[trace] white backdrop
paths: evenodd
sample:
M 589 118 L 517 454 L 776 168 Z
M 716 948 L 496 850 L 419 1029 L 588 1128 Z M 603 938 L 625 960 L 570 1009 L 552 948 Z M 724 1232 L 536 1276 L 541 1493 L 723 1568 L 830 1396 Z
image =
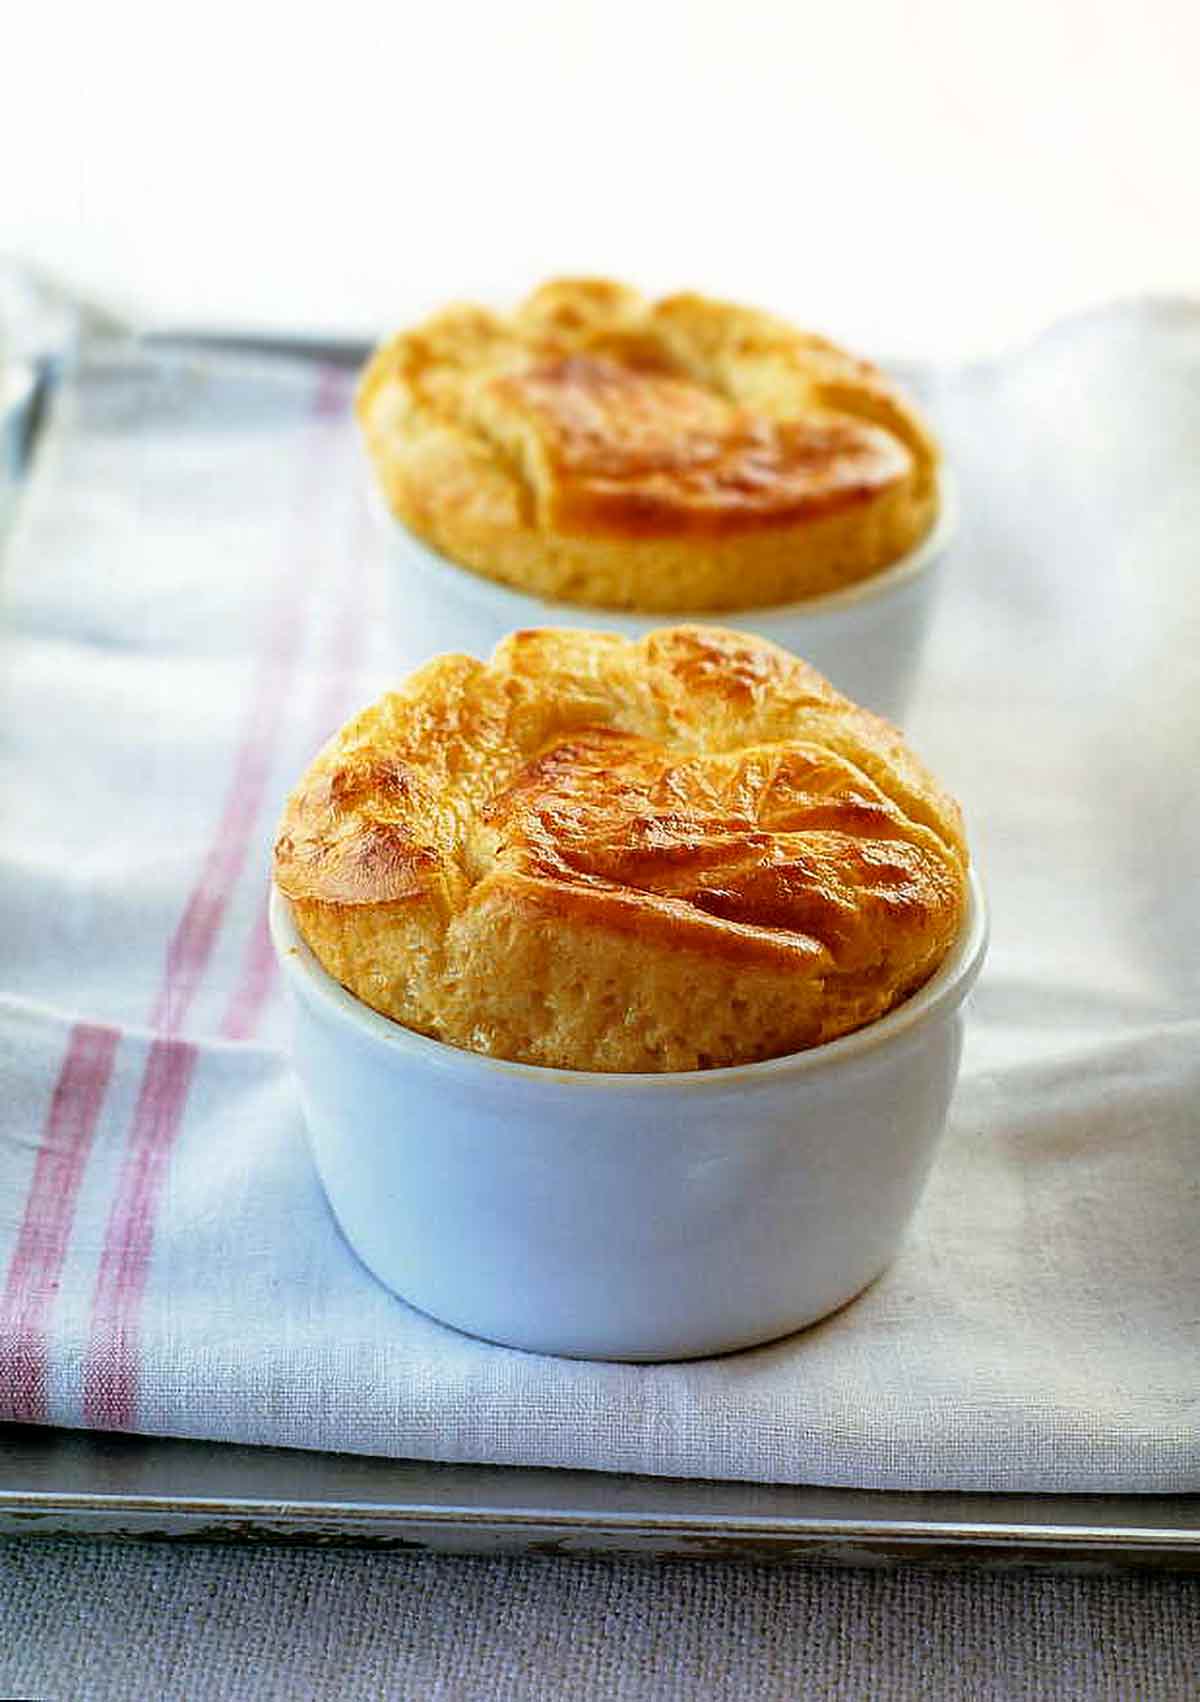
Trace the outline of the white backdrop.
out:
M 960 354 L 1014 341 L 1057 313 L 1125 292 L 1200 290 L 1196 68 L 1200 61 L 1200 8 L 1186 0 L 868 0 L 830 5 L 753 0 L 522 0 L 376 5 L 354 0 L 323 8 L 213 0 L 186 12 L 137 0 L 110 0 L 101 7 L 15 7 L 4 27 L 5 82 L 0 112 L 0 250 L 32 259 L 139 320 L 373 332 L 454 293 L 508 296 L 556 269 L 610 270 L 655 289 L 694 285 L 767 304 L 884 354 Z

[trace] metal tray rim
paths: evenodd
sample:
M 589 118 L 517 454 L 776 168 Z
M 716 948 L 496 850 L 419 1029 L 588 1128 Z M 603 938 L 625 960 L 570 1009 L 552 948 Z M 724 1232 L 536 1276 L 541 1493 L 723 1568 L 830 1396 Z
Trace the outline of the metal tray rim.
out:
M 0 1455 L 0 1536 L 60 1534 L 265 1542 L 343 1542 L 458 1552 L 651 1553 L 656 1557 L 814 1557 L 859 1563 L 910 1558 L 970 1563 L 990 1555 L 1000 1563 L 1090 1562 L 1108 1567 L 1149 1563 L 1200 1571 L 1200 1495 L 1045 1494 L 872 1490 L 639 1477 L 594 1472 L 385 1459 L 161 1438 L 119 1436 L 4 1425 Z

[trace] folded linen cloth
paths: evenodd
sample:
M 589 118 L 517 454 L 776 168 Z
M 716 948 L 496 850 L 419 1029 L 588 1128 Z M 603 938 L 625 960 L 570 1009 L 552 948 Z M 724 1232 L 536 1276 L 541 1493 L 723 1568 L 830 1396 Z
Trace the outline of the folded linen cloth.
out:
M 386 561 L 370 528 L 344 382 L 326 370 L 221 360 L 93 363 L 61 398 L 3 562 L 0 629 L 0 1418 L 401 1456 L 861 1487 L 1165 1491 L 1200 1489 L 1200 1402 L 1197 1397 L 1200 1104 L 1200 929 L 1196 762 L 1200 717 L 1200 305 L 1165 303 L 1118 308 L 1064 324 L 1003 362 L 911 376 L 939 424 L 959 478 L 963 521 L 909 736 L 963 801 L 993 910 L 993 949 L 971 1011 L 964 1072 L 926 1199 L 898 1262 L 858 1303 L 797 1337 L 725 1359 L 664 1366 L 590 1364 L 523 1354 L 471 1340 L 416 1313 L 373 1282 L 340 1238 L 314 1176 L 288 1067 L 264 915 L 268 847 L 282 796 L 327 733 L 416 660 L 383 614 Z

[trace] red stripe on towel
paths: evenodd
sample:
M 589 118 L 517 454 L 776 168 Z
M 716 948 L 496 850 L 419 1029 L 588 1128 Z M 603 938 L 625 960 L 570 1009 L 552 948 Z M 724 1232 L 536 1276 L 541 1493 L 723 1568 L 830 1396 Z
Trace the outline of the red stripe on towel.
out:
M 132 1134 L 102 1254 L 93 1302 L 92 1329 L 84 1375 L 83 1415 L 85 1423 L 101 1428 L 129 1428 L 135 1416 L 138 1381 L 138 1323 L 153 1245 L 154 1221 L 163 1190 L 171 1148 L 181 1122 L 197 1058 L 196 1048 L 186 1041 L 158 1038 L 150 1046 L 132 1127 Z
M 206 860 L 168 949 L 163 983 L 151 1019 L 158 1033 L 149 1050 L 130 1135 L 108 1223 L 93 1302 L 91 1335 L 84 1369 L 83 1418 L 86 1424 L 103 1429 L 130 1429 L 135 1421 L 140 1363 L 138 1344 L 140 1313 L 153 1251 L 155 1221 L 165 1188 L 170 1155 L 182 1124 L 196 1061 L 195 1047 L 176 1038 L 210 961 L 224 915 L 249 850 L 286 709 L 287 692 L 302 646 L 305 580 L 297 576 L 294 559 L 287 560 L 278 584 L 256 684 L 225 801 Z M 314 398 L 314 413 L 321 418 L 339 413 L 344 400 L 345 375 L 325 368 Z M 311 531 L 311 501 L 322 485 L 310 466 L 303 481 L 297 520 L 300 537 L 307 545 Z
M 348 714 L 353 685 L 361 667 L 366 628 L 365 615 L 366 576 L 364 568 L 366 549 L 361 533 L 366 508 L 360 503 L 356 511 L 351 546 L 342 567 L 343 595 L 329 653 L 328 671 L 312 726 L 310 744 L 315 753 L 337 729 Z M 267 900 L 264 896 L 220 1031 L 223 1038 L 238 1041 L 250 1039 L 256 1031 L 274 984 L 276 962 L 269 931 Z
M 24 1211 L 0 1303 L 0 1419 L 23 1423 L 43 1421 L 47 1408 L 48 1324 L 61 1279 L 77 1198 L 120 1041 L 119 1031 L 111 1027 L 81 1023 L 73 1026 L 48 1109 Z

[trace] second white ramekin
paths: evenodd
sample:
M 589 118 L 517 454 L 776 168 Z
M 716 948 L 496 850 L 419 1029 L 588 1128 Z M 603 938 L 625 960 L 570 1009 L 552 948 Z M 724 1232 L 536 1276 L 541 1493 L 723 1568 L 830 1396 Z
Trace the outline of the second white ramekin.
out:
M 372 504 L 385 540 L 391 625 L 400 662 L 409 667 L 444 652 L 465 652 L 486 658 L 504 635 L 522 628 L 554 626 L 616 632 L 633 639 L 680 621 L 727 626 L 761 635 L 808 661 L 843 694 L 900 724 L 904 723 L 954 530 L 956 514 L 951 481 L 942 475 L 938 521 L 920 545 L 886 569 L 844 590 L 780 606 L 710 612 L 636 613 L 544 600 L 488 579 L 437 554 L 391 515 L 378 493 L 372 491 Z
M 560 1355 L 637 1360 L 688 1358 L 731 1351 L 793 1332 L 851 1300 L 891 1262 L 916 1204 L 944 1125 L 960 1058 L 963 1003 L 981 967 L 987 938 L 983 896 L 975 879 L 961 937 L 927 986 L 883 1019 L 824 1046 L 765 1062 L 709 1071 L 637 1075 L 563 1071 L 501 1061 L 443 1045 L 391 1022 L 355 999 L 324 971 L 297 932 L 287 899 L 273 891 L 270 921 L 291 1010 L 292 1053 L 316 1162 L 329 1200 L 351 1247 L 382 1282 L 419 1309 L 466 1332 L 519 1348 Z

